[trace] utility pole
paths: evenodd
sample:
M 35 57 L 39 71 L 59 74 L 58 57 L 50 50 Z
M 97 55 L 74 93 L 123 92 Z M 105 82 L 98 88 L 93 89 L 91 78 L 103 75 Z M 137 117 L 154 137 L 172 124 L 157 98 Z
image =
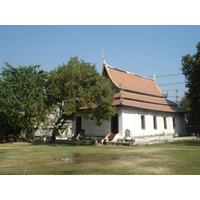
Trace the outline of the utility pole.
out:
M 178 97 L 179 99 L 178 93 L 178 89 L 176 89 L 176 102 L 178 106 L 179 102 Z

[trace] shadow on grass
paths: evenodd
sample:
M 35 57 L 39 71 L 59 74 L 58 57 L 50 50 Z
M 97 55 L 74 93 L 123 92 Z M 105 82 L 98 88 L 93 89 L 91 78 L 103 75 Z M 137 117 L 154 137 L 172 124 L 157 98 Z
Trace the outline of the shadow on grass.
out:
M 81 141 L 68 142 L 67 140 L 56 140 L 56 141 L 52 143 L 50 142 L 44 142 L 46 143 L 42 142 L 37 142 L 39 141 L 35 142 L 32 142 L 33 145 L 38 145 L 39 147 L 39 145 L 54 146 L 96 146 L 89 143 L 87 145 L 85 142 Z
M 38 146 L 42 145 L 45 146 L 43 145 L 48 146 L 58 146 L 56 145 L 65 146 L 69 146 L 69 145 L 63 142 L 64 143 L 60 142 L 51 143 L 49 142 L 45 143 L 39 142 L 33 142 L 30 144 Z

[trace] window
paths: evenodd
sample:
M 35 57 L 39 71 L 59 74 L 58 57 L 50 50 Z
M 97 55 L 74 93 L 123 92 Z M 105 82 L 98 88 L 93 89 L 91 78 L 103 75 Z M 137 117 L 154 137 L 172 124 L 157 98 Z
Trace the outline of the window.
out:
M 145 129 L 145 116 L 143 115 L 141 115 L 141 129 Z
M 154 129 L 157 129 L 157 119 L 155 115 L 153 118 Z
M 167 122 L 166 117 L 163 117 L 164 125 L 164 129 L 167 129 Z
M 175 130 L 176 125 L 175 121 L 175 117 L 171 118 L 173 119 L 173 127 Z

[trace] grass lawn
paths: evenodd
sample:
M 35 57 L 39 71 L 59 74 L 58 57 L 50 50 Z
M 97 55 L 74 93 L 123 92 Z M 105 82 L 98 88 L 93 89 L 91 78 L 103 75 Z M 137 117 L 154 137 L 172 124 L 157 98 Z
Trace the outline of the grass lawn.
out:
M 134 146 L 132 147 L 106 146 L 68 146 L 64 144 L 58 144 L 54 145 L 46 144 L 14 143 L 0 144 L 0 175 L 20 175 L 24 174 L 29 175 L 200 175 L 200 142 L 199 138 L 194 140 L 189 140 L 143 146 L 139 147 Z

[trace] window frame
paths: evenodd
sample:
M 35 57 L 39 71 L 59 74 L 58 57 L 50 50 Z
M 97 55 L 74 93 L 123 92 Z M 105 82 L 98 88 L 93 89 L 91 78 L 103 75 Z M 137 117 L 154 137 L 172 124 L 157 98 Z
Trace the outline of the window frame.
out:
M 175 117 L 172 117 L 173 129 L 177 128 L 176 127 L 176 124 Z
M 153 116 L 153 122 L 154 130 L 157 130 L 158 129 L 157 124 L 157 116 Z
M 164 129 L 167 129 L 167 117 L 163 117 Z
M 146 115 L 141 115 L 141 129 L 144 130 L 146 129 L 145 116 Z

